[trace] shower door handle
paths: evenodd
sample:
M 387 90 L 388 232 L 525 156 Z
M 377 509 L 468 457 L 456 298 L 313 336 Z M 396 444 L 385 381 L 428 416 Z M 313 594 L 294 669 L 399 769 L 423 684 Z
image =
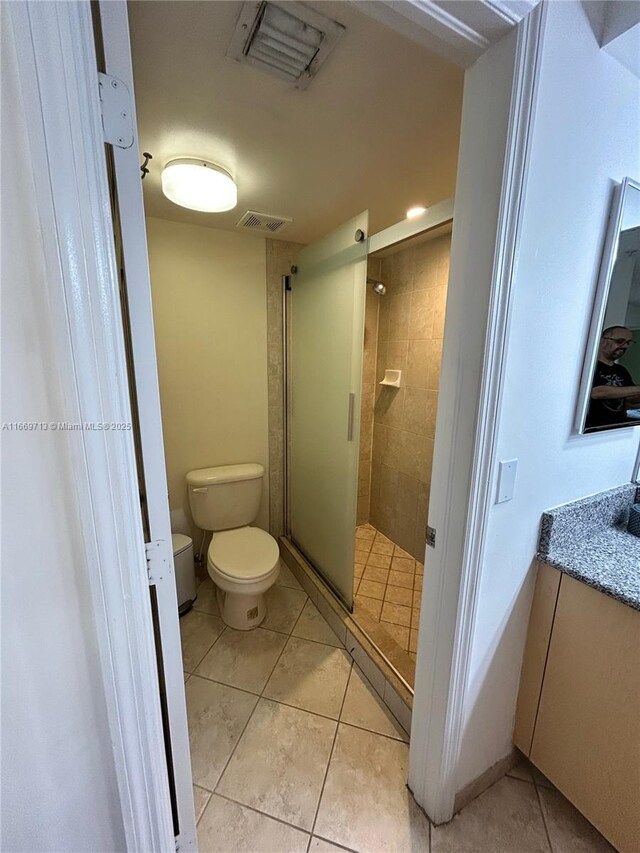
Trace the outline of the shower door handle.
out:
M 348 419 L 348 425 L 347 438 L 348 442 L 353 441 L 354 422 L 355 404 L 355 393 L 350 393 L 349 396 Z

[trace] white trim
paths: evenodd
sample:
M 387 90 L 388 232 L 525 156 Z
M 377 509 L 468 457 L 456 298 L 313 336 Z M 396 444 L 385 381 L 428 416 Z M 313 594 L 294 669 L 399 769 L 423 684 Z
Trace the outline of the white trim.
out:
M 448 516 L 444 528 L 438 532 L 442 556 L 434 565 L 435 576 L 429 583 L 439 592 L 434 607 L 439 612 L 440 626 L 423 625 L 420 634 L 411 744 L 410 787 L 435 824 L 445 822 L 452 817 L 456 791 L 456 772 L 461 748 L 462 726 L 480 573 L 484 552 L 488 514 L 492 503 L 492 487 L 495 464 L 498 414 L 503 393 L 505 352 L 511 305 L 511 288 L 516 264 L 532 122 L 534 113 L 540 48 L 547 6 L 543 4 L 519 25 L 502 187 L 476 433 L 473 452 L 462 565 L 458 568 L 448 556 L 449 543 L 460 536 L 459 530 L 451 528 Z M 453 467 L 456 454 L 456 440 L 454 436 L 445 489 L 447 506 L 452 504 Z M 458 596 L 450 594 L 456 583 L 456 573 L 460 579 Z M 441 627 L 455 625 L 455 632 Z
M 390 28 L 463 68 L 470 67 L 491 45 L 496 43 L 533 10 L 539 0 L 471 0 L 443 5 L 435 0 L 349 0 L 363 13 L 383 23 Z
M 454 198 L 449 198 L 430 207 L 421 215 L 411 219 L 405 219 L 369 237 L 368 250 L 369 255 L 452 220 L 454 215 Z
M 101 124 L 90 4 L 29 2 L 7 4 L 16 44 L 43 244 L 62 349 L 70 347 L 71 369 L 60 378 L 69 412 L 76 412 L 78 421 L 131 421 L 127 378 Z M 144 548 L 132 434 L 127 431 L 111 432 L 83 431 L 74 460 L 78 497 L 85 534 L 86 563 L 91 585 L 95 621 L 127 850 L 166 851 L 174 848 Z
M 139 149 L 127 6 L 124 0 L 102 0 L 99 4 L 106 72 L 123 81 L 132 95 L 131 114 L 134 136 L 133 145 L 126 149 L 113 147 L 113 156 L 120 222 L 135 382 L 150 538 L 163 551 L 161 558 L 168 569 L 154 583 L 157 599 L 157 616 L 161 637 L 166 702 L 179 826 L 176 845 L 181 852 L 197 850 L 195 818 L 182 658 L 165 463 L 145 218 L 139 157 Z

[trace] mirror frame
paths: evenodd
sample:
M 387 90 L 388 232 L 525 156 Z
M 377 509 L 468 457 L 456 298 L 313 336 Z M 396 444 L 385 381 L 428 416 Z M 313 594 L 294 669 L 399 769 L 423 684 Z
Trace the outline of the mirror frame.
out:
M 592 432 L 585 432 L 585 425 L 590 399 L 591 389 L 605 313 L 610 290 L 612 273 L 617 256 L 621 224 L 622 224 L 630 190 L 640 191 L 640 183 L 626 176 L 621 183 L 615 187 L 610 216 L 598 280 L 579 390 L 575 426 L 575 432 L 581 435 L 591 435 L 608 433 L 612 430 L 632 429 L 639 425 L 630 423 L 605 430 L 596 430 Z

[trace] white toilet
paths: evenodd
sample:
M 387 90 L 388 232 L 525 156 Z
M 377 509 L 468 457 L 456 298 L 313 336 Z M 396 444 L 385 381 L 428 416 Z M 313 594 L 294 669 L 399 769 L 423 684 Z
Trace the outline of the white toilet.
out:
M 230 627 L 241 630 L 249 630 L 260 625 L 266 614 L 265 593 L 276 581 L 279 571 L 279 548 L 274 538 L 261 529 L 249 526 L 256 518 L 259 510 L 264 472 L 264 467 L 257 462 L 192 470 L 186 475 L 191 511 L 195 523 L 200 529 L 214 531 L 208 554 L 208 572 L 215 585 L 222 619 Z

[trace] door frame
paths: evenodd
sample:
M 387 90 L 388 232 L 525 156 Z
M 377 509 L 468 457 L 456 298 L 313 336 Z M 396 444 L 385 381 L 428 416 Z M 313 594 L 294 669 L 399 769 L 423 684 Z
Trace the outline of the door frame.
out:
M 458 783 L 457 770 L 461 752 L 476 611 L 490 510 L 493 504 L 493 473 L 497 464 L 497 435 L 503 392 L 507 341 L 510 322 L 512 285 L 516 269 L 547 6 L 545 0 L 516 26 L 508 115 L 501 152 L 497 148 L 487 157 L 490 167 L 499 166 L 502 177 L 499 202 L 494 211 L 483 203 L 485 175 L 478 169 L 478 183 L 468 193 L 456 192 L 451 252 L 451 278 L 455 283 L 458 270 L 469 284 L 469 268 L 465 269 L 465 253 L 477 251 L 472 263 L 489 265 L 490 278 L 474 279 L 474 284 L 486 291 L 488 305 L 486 331 L 483 342 L 466 346 L 460 311 L 453 322 L 450 311 L 451 281 L 448 294 L 429 515 L 429 525 L 436 529 L 436 547 L 426 547 L 425 572 L 417 656 L 410 752 L 409 785 L 416 799 L 436 825 L 450 820 L 454 813 Z M 472 139 L 465 121 L 471 125 L 477 117 L 478 104 L 468 105 L 465 79 L 459 170 L 464 159 L 463 146 Z M 483 226 L 493 238 L 473 242 L 474 216 L 485 215 Z M 483 366 L 479 378 L 470 389 L 467 381 L 475 362 Z M 502 43 L 497 43 L 486 54 L 499 50 Z M 464 411 L 476 419 L 458 417 Z M 471 157 L 463 163 L 468 170 Z
M 63 294 L 65 322 L 57 331 L 61 349 L 72 353 L 74 372 L 63 381 L 73 389 L 67 403 L 81 422 L 133 424 L 102 121 L 91 5 L 87 2 L 51 3 L 26 0 L 6 4 L 7 19 L 15 46 L 27 127 L 33 180 L 48 272 Z M 87 621 L 95 625 L 99 649 L 98 666 L 102 676 L 126 847 L 130 851 L 196 850 L 186 713 L 173 750 L 174 763 L 188 776 L 190 801 L 184 804 L 179 837 L 174 833 L 153 619 L 150 603 L 150 571 L 143 529 L 133 430 L 115 431 L 79 430 L 80 451 L 72 457 L 82 514 L 86 560 L 93 605 Z M 158 594 L 174 598 L 175 630 L 167 645 L 179 668 L 179 690 L 173 686 L 173 703 L 184 710 L 184 690 L 166 489 L 156 482 L 155 501 L 165 504 L 166 530 L 155 530 L 153 536 L 163 538 L 163 592 Z M 151 422 L 155 438 L 156 466 L 165 477 L 159 404 Z M 157 389 L 155 358 L 147 357 L 148 385 Z M 137 149 L 131 148 L 138 174 Z
M 516 260 L 545 10 L 544 3 L 519 24 L 500 206 L 492 243 L 483 247 L 494 254 L 490 306 L 483 352 L 483 380 L 477 391 L 477 423 L 467 425 L 450 440 L 436 439 L 434 467 L 443 474 L 437 486 L 440 501 L 451 502 L 451 519 L 464 518 L 464 537 L 452 523 L 438 531 L 438 548 L 432 553 L 424 587 L 432 593 L 431 607 L 439 616 L 420 633 L 410 756 L 410 784 L 418 802 L 437 824 L 452 816 L 479 577 L 490 498 L 489 485 L 496 456 L 496 418 L 502 394 L 505 340 L 509 322 L 511 285 Z M 67 4 L 26 1 L 8 4 L 22 69 L 30 138 L 36 151 L 34 177 L 42 211 L 43 235 L 64 285 L 69 324 L 65 334 L 74 351 L 78 399 L 86 420 L 132 420 L 121 319 L 90 7 L 87 2 Z M 128 850 L 168 850 L 174 848 L 151 615 L 149 611 L 147 565 L 141 526 L 132 508 L 138 504 L 135 453 L 130 433 L 113 442 L 96 442 L 91 434 L 83 438 L 86 453 L 76 464 L 91 480 L 89 537 L 94 543 L 94 616 L 100 638 L 102 672 L 109 703 L 109 715 Z M 463 502 L 454 474 L 465 466 L 470 485 Z M 188 743 L 184 738 L 174 759 L 189 767 Z M 457 389 L 453 387 L 442 392 L 455 411 Z M 161 449 L 161 426 L 158 409 L 154 442 Z M 156 365 L 150 354 L 145 368 L 155 380 Z M 112 0 L 111 5 L 127 18 L 123 0 Z M 445 331 L 445 367 L 448 339 L 455 340 L 456 328 Z M 452 256 L 465 248 L 456 244 L 455 217 Z M 194 836 L 181 847 L 195 849 Z

